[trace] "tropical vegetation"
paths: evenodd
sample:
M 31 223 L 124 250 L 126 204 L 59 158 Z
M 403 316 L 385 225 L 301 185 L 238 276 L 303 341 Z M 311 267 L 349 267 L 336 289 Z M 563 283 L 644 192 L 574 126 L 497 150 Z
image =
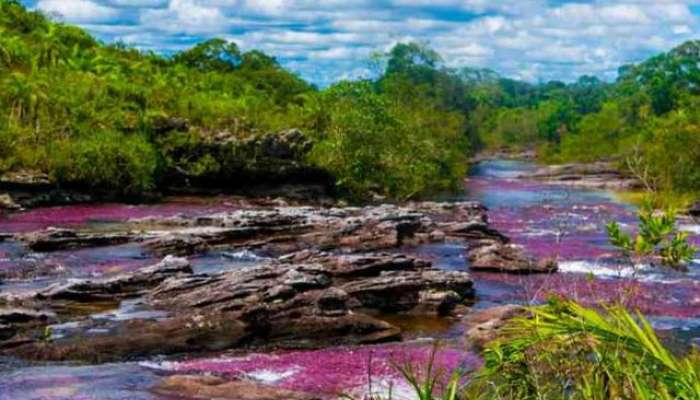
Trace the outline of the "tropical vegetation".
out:
M 610 242 L 623 253 L 625 257 L 629 259 L 635 267 L 640 264 L 646 262 L 654 263 L 658 259 L 662 265 L 677 269 L 685 269 L 697 253 L 697 249 L 688 242 L 689 233 L 678 230 L 676 224 L 677 216 L 674 210 L 670 209 L 663 212 L 655 212 L 651 202 L 647 201 L 640 208 L 638 212 L 638 233 L 634 236 L 624 231 L 618 222 L 612 222 L 607 225 L 607 231 Z
M 247 166 L 257 161 L 255 152 L 231 146 L 214 155 L 208 141 L 217 131 L 242 139 L 298 127 L 316 143 L 311 154 L 300 162 L 325 170 L 334 176 L 341 193 L 358 199 L 373 194 L 401 199 L 457 186 L 464 174 L 468 149 L 464 116 L 445 106 L 437 95 L 426 86 L 414 86 L 409 80 L 419 60 L 392 55 L 384 80 L 343 82 L 322 91 L 283 68 L 275 58 L 256 50 L 242 51 L 235 43 L 213 38 L 170 57 L 135 49 L 120 43 L 103 44 L 77 27 L 52 21 L 41 13 L 27 10 L 16 0 L 0 0 L 0 173 L 19 170 L 43 172 L 59 185 L 137 195 L 165 187 L 175 172 L 194 178 L 219 177 L 221 181 L 206 183 L 235 187 Z M 176 129 L 166 129 L 169 121 L 185 121 Z
M 400 199 L 457 188 L 466 169 L 467 158 L 477 150 L 512 150 L 536 149 L 543 160 L 560 162 L 611 159 L 658 191 L 691 194 L 700 190 L 700 122 L 697 109 L 700 104 L 700 42 L 689 42 L 640 64 L 621 67 L 618 80 L 611 84 L 587 75 L 572 83 L 551 82 L 532 84 L 502 77 L 489 69 L 447 68 L 438 54 L 424 43 L 399 43 L 387 53 L 378 53 L 371 60 L 380 72 L 373 80 L 344 81 L 321 90 L 282 67 L 274 57 L 257 50 L 242 51 L 235 43 L 215 38 L 168 57 L 118 43 L 104 44 L 77 27 L 56 22 L 38 12 L 27 10 L 17 0 L 0 0 L 0 172 L 28 170 L 46 173 L 56 184 L 136 194 L 159 189 L 177 172 L 192 177 L 213 176 L 233 186 L 257 155 L 234 147 L 214 156 L 206 151 L 211 133 L 226 132 L 241 139 L 298 127 L 316 143 L 302 163 L 331 173 L 341 194 L 363 199 L 372 194 Z M 186 131 L 162 132 L 164 119 L 186 120 Z

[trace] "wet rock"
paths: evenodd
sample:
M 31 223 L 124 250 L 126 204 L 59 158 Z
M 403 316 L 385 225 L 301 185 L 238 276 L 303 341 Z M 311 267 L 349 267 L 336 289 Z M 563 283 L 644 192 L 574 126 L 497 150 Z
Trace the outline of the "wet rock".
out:
M 109 278 L 92 280 L 73 280 L 66 283 L 55 284 L 35 294 L 35 298 L 41 300 L 67 300 L 75 302 L 90 302 L 104 300 L 116 300 L 136 296 L 159 284 L 168 278 L 180 275 L 189 275 L 193 273 L 190 264 L 186 259 L 168 256 L 158 264 L 138 270 L 133 273 L 128 273 Z
M 399 254 L 369 254 L 347 255 L 327 255 L 322 253 L 317 255 L 311 255 L 308 250 L 286 256 L 283 260 L 290 258 L 300 261 L 308 261 L 312 260 L 323 265 L 328 272 L 335 277 L 344 277 L 349 278 L 367 276 L 379 276 L 382 272 L 393 271 L 405 271 L 423 269 L 430 267 L 430 263 L 423 260 L 418 259 Z
M 83 233 L 72 229 L 52 228 L 27 234 L 20 237 L 31 250 L 45 252 L 90 247 L 98 247 L 115 245 L 127 243 L 132 240 L 133 236 L 129 234 L 119 233 Z
M 152 254 L 160 256 L 170 255 L 179 256 L 187 256 L 204 253 L 209 247 L 206 240 L 204 238 L 190 235 L 166 234 L 165 236 L 147 241 L 144 243 L 144 247 L 148 249 Z
M 525 307 L 517 305 L 506 305 L 504 306 L 489 308 L 470 315 L 464 320 L 468 328 L 466 335 L 466 342 L 468 347 L 475 350 L 481 350 L 490 342 L 500 337 L 504 328 L 512 319 L 529 315 Z
M 0 325 L 24 324 L 28 323 L 47 322 L 54 320 L 56 316 L 52 311 L 40 311 L 23 308 L 0 308 Z
M 508 243 L 509 239 L 505 236 L 493 228 L 489 227 L 488 223 L 480 221 L 471 221 L 469 222 L 460 222 L 444 224 L 441 227 L 445 235 L 470 240 L 482 240 L 486 239 L 495 240 L 504 243 Z
M 36 297 L 53 305 L 57 301 L 85 302 L 129 297 L 144 294 L 145 303 L 174 317 L 156 321 L 131 321 L 116 323 L 102 335 L 79 334 L 51 343 L 34 343 L 16 348 L 13 355 L 45 360 L 119 360 L 124 358 L 187 351 L 210 351 L 245 346 L 263 346 L 272 345 L 290 348 L 314 348 L 331 345 L 376 343 L 400 339 L 401 330 L 373 316 L 384 313 L 448 314 L 473 296 L 473 284 L 467 272 L 451 272 L 432 269 L 428 263 L 401 257 L 378 254 L 345 258 L 343 262 L 332 261 L 328 255 L 300 263 L 269 262 L 258 266 L 211 275 L 193 275 L 185 259 L 168 258 L 157 266 L 105 280 L 72 282 L 43 291 Z M 87 321 L 86 332 L 91 328 L 105 329 L 101 322 Z
M 498 242 L 493 243 L 482 243 L 471 247 L 468 251 L 469 265 L 472 270 L 504 272 L 511 273 L 548 273 L 556 271 L 558 267 L 555 261 L 546 259 L 538 261 L 526 255 L 522 247 L 511 244 L 505 244 Z
M 449 237 L 464 239 L 469 241 L 490 239 L 504 242 L 508 239 L 488 226 L 485 208 L 476 203 L 439 203 L 427 202 L 407 204 L 403 206 L 387 205 L 359 208 L 348 207 L 344 208 L 282 207 L 267 209 L 246 209 L 195 217 L 179 216 L 167 218 L 149 218 L 130 221 L 130 226 L 137 229 L 125 232 L 95 232 L 52 228 L 18 236 L 31 250 L 44 252 L 76 248 L 108 246 L 132 242 L 143 243 L 145 248 L 157 255 L 190 255 L 200 253 L 212 247 L 222 246 L 228 248 L 255 248 L 272 255 L 280 255 L 312 248 L 319 250 L 339 250 L 357 252 L 394 248 L 405 245 L 442 241 Z M 154 225 L 165 229 L 153 230 Z
M 188 315 L 159 320 L 132 320 L 124 321 L 114 326 L 93 326 L 86 324 L 82 331 L 68 338 L 63 338 L 50 341 L 32 341 L 7 350 L 6 354 L 27 359 L 41 361 L 59 361 L 78 360 L 95 363 L 135 359 L 164 354 L 211 351 L 218 351 L 242 345 L 248 336 L 245 324 L 224 314 L 193 313 Z
M 18 332 L 44 326 L 56 320 L 56 314 L 50 311 L 15 307 L 0 308 L 0 348 L 11 347 L 18 343 L 25 343 L 27 340 L 20 339 L 16 340 L 16 336 Z
M 17 331 L 17 329 L 13 326 L 12 325 L 0 324 L 0 342 L 8 340 L 12 338 L 16 335 Z
M 409 271 L 405 272 L 393 271 L 385 272 L 377 277 L 347 283 L 341 287 L 355 302 L 354 307 L 374 309 L 386 313 L 406 312 L 420 308 L 420 312 L 429 312 L 443 315 L 449 314 L 456 305 L 473 296 L 473 284 L 468 273 L 462 272 L 426 270 L 424 271 Z
M 154 389 L 157 394 L 197 399 L 246 400 L 320 400 L 320 398 L 314 395 L 267 386 L 252 381 L 236 380 L 232 381 L 212 376 L 198 376 L 177 375 L 164 378 Z
M 4 209 L 7 210 L 17 210 L 22 208 L 21 205 L 17 204 L 12 197 L 8 194 L 0 194 L 0 210 Z
M 624 174 L 613 163 L 607 162 L 595 162 L 597 163 L 582 164 L 574 163 L 570 164 L 556 165 L 542 167 L 533 172 L 521 177 L 527 179 L 534 179 L 549 183 L 564 185 L 578 186 L 590 188 L 611 189 L 629 189 L 640 188 L 642 185 L 638 179 Z

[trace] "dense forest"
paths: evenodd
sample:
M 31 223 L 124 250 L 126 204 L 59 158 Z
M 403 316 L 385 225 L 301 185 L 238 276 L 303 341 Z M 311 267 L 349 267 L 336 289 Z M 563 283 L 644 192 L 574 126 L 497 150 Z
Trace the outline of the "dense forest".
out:
M 265 162 L 247 140 L 297 127 L 314 143 L 310 150 L 302 153 L 300 163 L 332 175 L 341 194 L 356 199 L 372 194 L 399 199 L 456 188 L 465 174 L 469 156 L 480 150 L 536 150 L 542 159 L 552 162 L 612 159 L 641 176 L 656 189 L 689 193 L 700 189 L 700 135 L 696 110 L 698 102 L 700 42 L 687 43 L 638 65 L 622 66 L 617 82 L 608 83 L 586 76 L 571 84 L 556 82 L 532 84 L 504 78 L 489 70 L 445 68 L 440 55 L 422 43 L 403 43 L 376 57 L 384 72 L 374 80 L 344 81 L 322 90 L 284 69 L 274 57 L 255 50 L 243 51 L 234 43 L 213 39 L 170 57 L 142 51 L 120 44 L 103 44 L 75 26 L 58 23 L 11 0 L 0 0 L 0 171 L 41 171 L 59 185 L 120 192 L 129 195 L 158 190 L 176 174 L 225 187 L 235 186 L 249 171 L 265 171 Z M 209 152 L 211 142 L 222 134 L 231 139 L 229 146 Z

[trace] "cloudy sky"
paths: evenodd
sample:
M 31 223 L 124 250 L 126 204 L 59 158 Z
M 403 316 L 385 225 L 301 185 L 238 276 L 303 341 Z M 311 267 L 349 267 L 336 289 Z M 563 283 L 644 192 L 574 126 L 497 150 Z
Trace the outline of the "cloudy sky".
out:
M 243 49 L 258 48 L 276 56 L 288 67 L 322 86 L 342 78 L 362 77 L 368 74 L 368 55 L 375 51 L 381 51 L 400 41 L 417 40 L 426 41 L 440 52 L 449 66 L 489 67 L 507 76 L 532 81 L 556 79 L 571 80 L 582 74 L 593 74 L 612 80 L 619 65 L 640 60 L 692 38 L 700 38 L 700 0 L 600 0 L 586 1 L 548 0 L 22 0 L 26 5 L 40 9 L 63 21 L 81 25 L 105 41 L 119 40 L 138 47 L 168 53 L 185 48 L 205 38 L 220 37 L 236 41 Z

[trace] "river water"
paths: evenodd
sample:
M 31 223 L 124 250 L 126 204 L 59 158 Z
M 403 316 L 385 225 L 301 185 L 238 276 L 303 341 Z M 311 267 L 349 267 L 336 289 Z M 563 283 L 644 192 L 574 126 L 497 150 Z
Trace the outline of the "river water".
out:
M 683 273 L 642 266 L 632 269 L 623 265 L 614 249 L 607 244 L 604 224 L 614 219 L 629 229 L 634 229 L 635 208 L 611 192 L 553 186 L 523 178 L 537 166 L 527 162 L 495 160 L 484 162 L 474 168 L 459 199 L 478 200 L 490 208 L 489 216 L 494 226 L 536 256 L 558 258 L 561 272 L 547 275 L 517 276 L 492 273 L 473 273 L 477 291 L 476 309 L 507 303 L 537 304 L 554 295 L 568 296 L 587 304 L 624 300 L 626 305 L 647 315 L 657 328 L 682 345 L 700 343 L 700 262 L 691 264 L 689 272 Z M 391 321 L 407 330 L 406 343 L 371 346 L 330 348 L 321 350 L 250 354 L 232 352 L 204 357 L 186 356 L 143 360 L 127 363 L 95 365 L 52 364 L 48 365 L 31 365 L 15 360 L 0 360 L 0 400 L 85 400 L 168 399 L 149 390 L 164 376 L 175 373 L 208 373 L 236 377 L 242 376 L 282 387 L 319 393 L 330 399 L 342 392 L 360 396 L 367 391 L 370 370 L 374 392 L 386 391 L 390 385 L 397 399 L 411 399 L 410 392 L 392 367 L 392 363 L 422 363 L 430 356 L 431 339 L 439 338 L 447 344 L 439 351 L 438 364 L 446 369 L 461 367 L 467 370 L 478 368 L 480 361 L 476 355 L 463 351 L 460 340 L 465 328 L 459 319 L 394 317 Z M 70 278 L 109 275 L 156 262 L 134 245 L 51 253 L 46 255 L 27 252 L 14 242 L 0 242 L 0 271 L 6 279 L 0 290 L 16 292 Z M 75 226 L 93 229 L 112 229 L 130 218 L 174 215 L 178 213 L 205 214 L 242 207 L 234 198 L 182 198 L 155 205 L 110 204 L 46 208 L 0 218 L 0 232 L 25 232 L 52 226 Z M 402 250 L 430 259 L 439 268 L 462 270 L 468 266 L 463 244 L 457 242 Z M 250 266 L 263 257 L 251 252 L 218 251 L 192 259 L 198 273 Z M 96 313 L 92 318 L 111 320 L 162 317 L 157 311 L 145 309 L 136 301 L 127 301 L 112 309 Z M 682 228 L 694 233 L 691 239 L 700 245 L 700 224 L 683 219 Z M 73 325 L 69 323 L 52 329 L 54 335 L 70 334 Z M 40 276 L 32 276 L 40 265 Z

